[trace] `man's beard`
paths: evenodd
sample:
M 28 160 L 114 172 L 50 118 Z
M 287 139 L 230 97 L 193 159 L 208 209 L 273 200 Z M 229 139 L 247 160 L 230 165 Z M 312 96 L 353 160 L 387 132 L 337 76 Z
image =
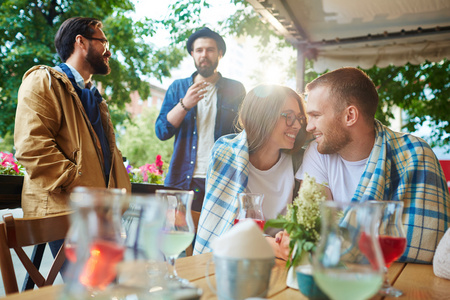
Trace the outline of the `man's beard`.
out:
M 196 68 L 198 72 L 202 77 L 207 78 L 213 75 L 218 66 L 218 60 L 214 61 L 216 62 L 213 62 L 208 66 L 203 67 L 198 65 L 195 63 Z M 206 59 L 202 61 L 200 61 L 200 65 L 205 60 L 209 62 L 210 61 Z
M 333 154 L 337 153 L 346 146 L 352 141 L 350 135 L 339 122 L 341 122 L 337 117 L 334 122 L 335 126 L 331 126 L 329 131 L 323 134 L 323 141 L 318 145 L 317 149 L 319 153 L 324 154 Z
M 103 55 L 98 52 L 94 51 L 92 47 L 90 47 L 86 56 L 86 61 L 92 66 L 93 70 L 93 74 L 106 75 L 110 73 L 111 71 L 109 64 L 104 61 Z

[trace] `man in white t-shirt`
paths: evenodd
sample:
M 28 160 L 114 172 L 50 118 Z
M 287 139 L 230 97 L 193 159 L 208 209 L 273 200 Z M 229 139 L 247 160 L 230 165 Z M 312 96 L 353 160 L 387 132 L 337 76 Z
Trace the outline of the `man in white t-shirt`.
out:
M 338 202 L 346 203 L 350 202 L 359 182 L 364 170 L 368 157 L 354 161 L 344 159 L 341 155 L 337 153 L 326 155 L 322 155 L 318 150 L 318 144 L 316 141 L 312 141 L 305 155 L 305 161 L 299 170 L 296 175 L 297 179 L 303 180 L 305 172 L 316 179 L 316 182 L 323 184 L 326 188 L 328 199 L 333 199 Z
M 297 179 L 302 180 L 305 173 L 316 178 L 317 182 L 325 185 L 329 199 L 345 203 L 372 200 L 395 200 L 404 202 L 403 224 L 407 232 L 407 248 L 399 261 L 431 263 L 436 246 L 450 223 L 450 198 L 445 178 L 441 167 L 435 155 L 428 144 L 424 140 L 409 134 L 392 131 L 374 118 L 378 103 L 378 95 L 372 80 L 363 72 L 355 68 L 341 68 L 318 77 L 306 86 L 308 123 L 306 130 L 316 138 L 308 147 L 305 153 L 302 165 L 296 175 Z
M 365 165 L 374 145 L 375 139 L 374 117 L 378 104 L 378 95 L 371 80 L 363 72 L 353 68 L 342 68 L 319 77 L 306 86 L 307 98 L 307 112 L 309 116 L 307 131 L 313 134 L 315 139 L 309 146 L 305 154 L 303 163 L 296 175 L 296 178 L 302 180 L 305 172 L 315 178 L 317 182 L 325 185 L 329 199 L 333 199 L 340 202 L 350 202 L 364 170 Z M 351 95 L 357 86 L 363 93 L 361 103 L 357 102 L 357 97 Z M 338 74 L 344 76 L 339 79 Z M 353 81 L 355 87 L 350 86 Z

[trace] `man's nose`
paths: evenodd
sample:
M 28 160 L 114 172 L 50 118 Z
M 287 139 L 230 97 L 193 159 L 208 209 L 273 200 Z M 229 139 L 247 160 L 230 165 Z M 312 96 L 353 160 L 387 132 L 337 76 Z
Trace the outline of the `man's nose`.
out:
M 315 127 L 314 123 L 310 120 L 309 120 L 306 127 L 306 131 L 311 132 L 315 129 Z

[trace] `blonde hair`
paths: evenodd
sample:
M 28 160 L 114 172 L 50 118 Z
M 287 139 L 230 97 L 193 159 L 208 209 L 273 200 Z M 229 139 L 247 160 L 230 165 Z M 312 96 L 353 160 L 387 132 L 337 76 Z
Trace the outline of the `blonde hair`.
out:
M 239 111 L 237 128 L 241 130 L 245 130 L 247 134 L 249 153 L 254 153 L 264 145 L 269 139 L 271 134 L 274 129 L 286 102 L 289 97 L 296 99 L 299 105 L 301 113 L 306 119 L 305 108 L 305 103 L 302 97 L 289 87 L 272 84 L 261 84 L 248 92 L 242 103 Z M 294 148 L 290 150 L 285 150 L 288 152 L 296 152 L 303 146 L 306 140 L 306 120 L 302 126 L 296 138 Z

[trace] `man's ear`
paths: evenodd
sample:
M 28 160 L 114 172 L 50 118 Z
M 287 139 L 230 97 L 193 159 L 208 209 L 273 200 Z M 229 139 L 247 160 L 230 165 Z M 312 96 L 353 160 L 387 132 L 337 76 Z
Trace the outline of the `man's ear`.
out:
M 358 121 L 359 115 L 359 111 L 357 107 L 352 105 L 351 105 L 346 108 L 345 118 L 345 122 L 347 126 L 352 126 Z
M 74 49 L 75 48 L 80 47 L 82 49 L 86 49 L 85 41 L 84 40 L 82 36 L 81 35 L 77 35 L 75 39 Z

